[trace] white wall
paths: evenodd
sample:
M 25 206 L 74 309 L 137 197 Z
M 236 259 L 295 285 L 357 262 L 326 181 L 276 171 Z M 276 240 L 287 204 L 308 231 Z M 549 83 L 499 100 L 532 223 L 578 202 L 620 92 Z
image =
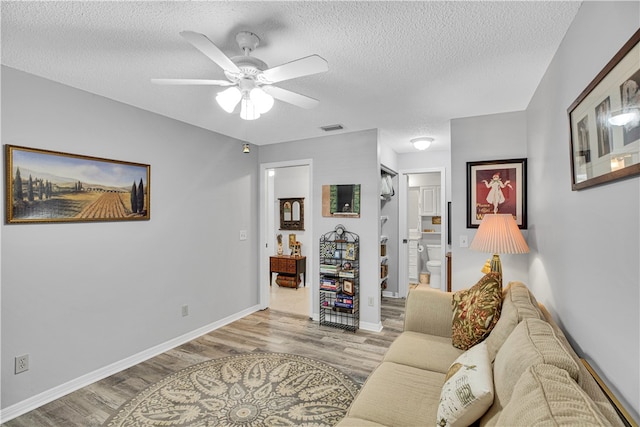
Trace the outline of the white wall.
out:
M 290 166 L 275 169 L 275 174 L 273 178 L 275 198 L 274 203 L 274 212 L 275 212 L 273 229 L 275 230 L 275 234 L 282 234 L 283 240 L 283 252 L 286 256 L 290 254 L 288 236 L 292 233 L 296 235 L 296 240 L 300 242 L 302 254 L 306 256 L 312 242 L 309 227 L 311 222 L 306 218 L 310 213 L 308 208 L 309 204 L 309 166 Z M 279 198 L 304 198 L 304 204 L 305 230 L 280 230 L 280 207 Z M 273 241 L 269 243 L 273 250 L 272 255 L 277 254 L 277 240 L 274 235 Z M 305 275 L 306 281 L 309 275 Z
M 640 19 L 640 2 L 584 2 L 527 109 L 530 205 L 529 244 L 533 251 L 530 260 L 530 284 L 536 295 L 550 310 L 583 356 L 590 360 L 632 411 L 638 420 L 640 410 L 639 374 L 640 288 L 640 177 L 633 178 L 579 191 L 571 191 L 569 141 L 567 109 L 592 80 L 639 27 Z
M 234 316 L 250 311 L 258 305 L 257 263 L 257 150 L 242 155 L 239 141 L 2 66 L 2 143 L 150 164 L 151 220 L 142 222 L 40 224 L 2 224 L 1 282 L 2 286 L 2 406 L 4 410 L 57 387 L 61 387 L 124 360 L 169 342 Z M 13 373 L 14 356 L 30 354 L 30 370 L 17 375 Z M 239 241 L 239 230 L 248 230 L 248 241 Z M 189 316 L 181 317 L 181 305 L 189 304 Z
M 360 235 L 360 326 L 364 329 L 377 329 L 381 328 L 380 317 L 379 261 L 378 256 L 379 251 L 380 181 L 380 171 L 378 163 L 377 130 L 356 132 L 270 145 L 260 146 L 260 163 L 284 162 L 302 159 L 312 159 L 313 163 L 311 180 L 313 190 L 311 195 L 313 210 L 307 214 L 313 217 L 312 247 L 308 250 L 307 269 L 313 292 L 313 317 L 318 318 L 318 280 L 319 272 L 316 257 L 321 235 L 334 229 L 337 224 L 344 224 L 346 229 Z M 321 215 L 322 199 L 322 186 L 333 184 L 361 184 L 361 211 L 360 218 L 326 218 Z M 375 301 L 373 306 L 367 305 L 370 297 Z
M 467 162 L 476 161 L 522 158 L 527 157 L 527 147 L 526 143 L 527 133 L 526 114 L 522 112 L 507 113 L 452 120 L 451 125 L 452 204 L 451 208 L 452 226 L 452 290 L 457 290 L 473 286 L 482 276 L 481 269 L 491 254 L 473 251 L 459 246 L 459 236 L 467 236 L 470 245 L 478 228 L 467 228 L 466 210 L 467 206 Z M 500 254 L 503 267 L 503 284 L 515 280 L 528 283 L 528 262 L 529 254 L 520 254 L 516 255 Z M 528 183 L 529 191 L 537 189 Z M 528 230 L 522 230 L 526 240 Z
M 435 168 L 445 168 L 446 198 L 447 201 L 451 200 L 451 151 L 432 151 L 428 150 L 411 153 L 398 154 L 398 170 L 411 170 Z

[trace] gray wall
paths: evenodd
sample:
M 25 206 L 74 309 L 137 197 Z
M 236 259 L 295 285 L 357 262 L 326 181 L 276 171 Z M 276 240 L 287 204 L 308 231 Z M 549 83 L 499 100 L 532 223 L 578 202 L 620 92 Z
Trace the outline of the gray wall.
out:
M 451 126 L 452 142 L 453 290 L 471 286 L 480 276 L 479 269 L 487 256 L 459 247 L 459 235 L 468 235 L 470 243 L 476 230 L 466 228 L 466 161 L 528 157 L 528 230 L 523 231 L 531 250 L 529 255 L 502 256 L 505 281 L 518 280 L 525 282 L 561 325 L 580 355 L 589 361 L 637 419 L 640 411 L 639 373 L 640 273 L 640 177 L 575 192 L 571 190 L 569 142 L 567 108 L 638 28 L 640 13 L 640 4 L 636 2 L 584 2 L 526 111 L 453 120 Z
M 482 276 L 481 269 L 491 254 L 473 251 L 459 246 L 459 236 L 466 235 L 470 244 L 478 229 L 466 228 L 467 221 L 466 217 L 467 191 L 466 162 L 477 161 L 522 158 L 527 157 L 526 146 L 526 114 L 522 112 L 508 113 L 452 120 L 451 125 L 452 148 L 451 152 L 452 174 L 452 269 L 452 290 L 457 290 L 473 286 Z M 515 255 L 499 254 L 503 264 L 503 283 L 516 280 L 528 283 L 528 254 Z M 527 230 L 523 230 L 523 235 L 527 237 Z M 530 184 L 529 189 L 533 188 Z
M 252 310 L 258 305 L 257 272 L 257 150 L 242 155 L 241 142 L 9 68 L 2 67 L 2 143 L 150 164 L 151 220 L 142 222 L 2 225 L 2 263 L 2 408 L 7 407 L 121 361 L 192 332 L 209 328 L 213 324 Z M 16 376 L 13 372 L 14 356 L 29 353 L 31 369 Z M 189 316 L 181 317 L 181 305 L 189 304 Z M 240 230 L 248 230 L 248 241 L 239 241 Z
M 376 329 L 380 327 L 379 255 L 380 173 L 377 157 L 378 144 L 376 129 L 278 144 L 260 146 L 260 163 L 284 162 L 303 159 L 312 159 L 312 212 L 305 210 L 305 216 L 312 215 L 313 225 L 311 244 L 316 246 L 305 254 L 317 254 L 320 236 L 325 233 L 334 229 L 337 224 L 344 224 L 347 230 L 360 234 L 360 310 L 361 328 Z M 361 218 L 326 218 L 321 215 L 322 198 L 322 186 L 332 184 L 361 184 Z M 313 257 L 308 260 L 309 281 L 313 290 L 313 317 L 318 317 L 318 266 Z M 367 305 L 370 297 L 375 301 L 373 306 Z
M 569 142 L 567 109 L 571 104 L 637 29 L 640 23 L 640 2 L 584 2 L 537 90 L 527 110 L 527 129 L 529 166 L 530 216 L 529 243 L 532 249 L 529 271 L 530 285 L 535 293 L 550 310 L 579 350 L 607 379 L 635 412 L 636 420 L 640 411 L 639 373 L 640 283 L 640 177 L 579 191 L 571 191 Z

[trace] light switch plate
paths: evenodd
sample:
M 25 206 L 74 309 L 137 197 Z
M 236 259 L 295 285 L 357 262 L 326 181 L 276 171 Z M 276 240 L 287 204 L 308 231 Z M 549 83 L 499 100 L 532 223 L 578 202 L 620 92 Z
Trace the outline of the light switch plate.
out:
M 461 235 L 460 238 L 460 247 L 468 247 L 468 236 L 464 235 Z

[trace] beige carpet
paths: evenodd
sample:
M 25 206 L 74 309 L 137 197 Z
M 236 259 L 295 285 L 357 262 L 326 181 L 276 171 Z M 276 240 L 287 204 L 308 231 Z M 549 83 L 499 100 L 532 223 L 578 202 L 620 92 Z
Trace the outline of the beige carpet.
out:
M 333 426 L 342 418 L 360 387 L 355 382 L 335 368 L 315 360 L 296 355 L 273 353 L 259 353 L 234 356 L 212 360 L 184 369 L 151 386 L 121 407 L 118 413 L 105 422 L 104 426 L 117 427 L 184 426 L 197 427 L 232 426 Z

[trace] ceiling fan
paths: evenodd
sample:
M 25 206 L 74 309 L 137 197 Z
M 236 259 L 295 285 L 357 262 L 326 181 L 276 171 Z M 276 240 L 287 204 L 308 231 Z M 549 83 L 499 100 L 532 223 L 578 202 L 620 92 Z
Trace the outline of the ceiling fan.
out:
M 254 120 L 270 110 L 273 105 L 275 98 L 296 106 L 309 109 L 318 105 L 319 101 L 313 98 L 272 85 L 275 83 L 296 78 L 328 71 L 328 62 L 318 55 L 309 56 L 271 68 L 259 59 L 249 55 L 258 46 L 260 39 L 253 33 L 244 30 L 236 35 L 236 40 L 244 55 L 228 57 L 212 42 L 205 35 L 190 31 L 184 31 L 179 34 L 223 69 L 227 80 L 189 79 L 152 79 L 152 83 L 161 84 L 186 85 L 208 85 L 230 87 L 217 94 L 216 100 L 221 107 L 229 113 L 233 112 L 238 104 L 241 104 L 240 117 L 245 120 Z

